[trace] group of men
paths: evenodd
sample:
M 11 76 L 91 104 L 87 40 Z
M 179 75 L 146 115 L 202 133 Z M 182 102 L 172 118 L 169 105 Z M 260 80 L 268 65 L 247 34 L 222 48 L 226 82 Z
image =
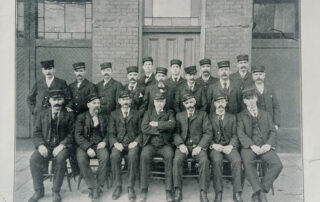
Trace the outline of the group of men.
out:
M 48 166 L 48 161 L 53 160 L 55 165 L 52 192 L 53 202 L 61 202 L 60 190 L 66 170 L 66 160 L 69 158 L 74 175 L 81 173 L 89 189 L 89 197 L 94 201 L 98 201 L 107 177 L 107 169 L 110 163 L 115 186 L 112 197 L 115 201 L 122 193 L 121 166 L 122 158 L 127 155 L 128 181 L 127 189 L 129 202 L 136 201 L 135 185 L 136 179 L 140 177 L 140 202 L 146 202 L 149 184 L 150 165 L 154 155 L 163 157 L 165 173 L 165 185 L 166 201 L 182 201 L 183 169 L 185 158 L 193 158 L 198 163 L 200 198 L 200 202 L 208 202 L 207 192 L 210 184 L 212 166 L 213 172 L 213 185 L 215 192 L 214 202 L 221 202 L 223 189 L 222 176 L 222 164 L 224 157 L 230 161 L 232 176 L 234 201 L 242 202 L 242 163 L 244 167 L 246 176 L 253 189 L 252 200 L 259 202 L 267 201 L 266 195 L 282 169 L 282 164 L 275 151 L 277 130 L 280 126 L 280 112 L 277 97 L 272 88 L 265 85 L 265 66 L 253 66 L 249 72 L 249 55 L 238 55 L 237 60 L 238 71 L 230 75 L 230 61 L 217 62 L 219 79 L 211 75 L 211 59 L 200 59 L 201 76 L 197 79 L 197 66 L 184 67 L 185 78 L 182 77 L 182 61 L 178 59 L 170 60 L 171 77 L 167 78 L 168 68 L 157 67 L 154 74 L 153 59 L 145 56 L 142 65 L 145 74 L 139 79 L 139 67 L 133 66 L 127 67 L 128 84 L 124 85 L 112 78 L 113 72 L 112 63 L 108 62 L 100 64 L 103 80 L 95 85 L 85 78 L 86 70 L 85 63 L 81 62 L 73 64 L 76 81 L 67 86 L 66 81 L 55 77 L 54 60 L 42 61 L 41 66 L 44 77 L 35 83 L 27 100 L 34 119 L 33 141 L 36 149 L 29 160 L 35 192 L 28 202 L 35 202 L 44 196 L 43 175 Z M 254 162 L 257 157 L 268 164 L 268 168 L 263 179 L 259 180 Z M 90 158 L 97 158 L 99 163 L 96 176 L 90 168 Z

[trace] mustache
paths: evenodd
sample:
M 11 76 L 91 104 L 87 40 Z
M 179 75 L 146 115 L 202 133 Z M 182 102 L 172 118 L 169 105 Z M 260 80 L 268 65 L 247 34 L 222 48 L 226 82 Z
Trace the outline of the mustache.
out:
M 239 67 L 242 69 L 246 69 L 248 67 L 244 66 Z
M 109 73 L 105 73 L 105 74 L 102 75 L 104 76 L 110 76 L 110 74 Z
M 136 81 L 136 79 L 135 78 L 131 78 L 131 79 L 128 80 L 130 81 Z
M 54 104 L 53 107 L 61 107 L 63 105 L 61 104 Z
M 219 104 L 218 109 L 223 109 L 225 107 L 221 105 L 220 106 Z
M 202 72 L 205 73 L 209 73 L 207 74 L 211 73 L 207 70 L 206 70 Z
M 100 106 L 97 106 L 92 109 L 94 110 L 100 110 Z
M 259 78 L 257 78 L 256 81 L 263 81 L 263 79 Z

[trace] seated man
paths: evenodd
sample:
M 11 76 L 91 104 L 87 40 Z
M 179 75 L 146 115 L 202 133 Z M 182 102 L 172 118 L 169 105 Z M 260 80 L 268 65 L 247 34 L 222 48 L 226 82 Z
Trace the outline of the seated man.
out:
M 89 195 L 92 201 L 96 201 L 100 198 L 101 187 L 103 187 L 105 183 L 106 177 L 106 168 L 109 157 L 108 151 L 106 148 L 108 140 L 107 130 L 107 122 L 105 118 L 100 113 L 100 100 L 97 94 L 92 94 L 87 97 L 87 105 L 90 110 L 79 115 L 78 115 L 75 128 L 75 140 L 79 146 L 77 149 L 77 159 L 80 170 L 83 177 L 90 191 Z M 99 165 L 97 173 L 97 178 L 94 177 L 94 174 L 90 167 L 90 163 L 89 158 L 98 158 L 99 162 Z
M 210 162 L 207 155 L 207 149 L 212 139 L 212 127 L 208 119 L 206 112 L 199 110 L 195 109 L 196 102 L 195 98 L 190 94 L 186 93 L 183 97 L 183 103 L 186 110 L 177 114 L 176 117 L 177 124 L 176 131 L 174 135 L 174 142 L 177 147 L 173 163 L 173 170 L 175 193 L 175 201 L 178 202 L 182 199 L 182 191 L 181 193 L 184 160 L 188 157 L 192 157 L 199 163 L 200 201 L 203 202 L 208 202 L 207 193 L 210 181 Z
M 265 193 L 268 193 L 273 183 L 279 175 L 283 167 L 279 157 L 278 156 L 275 151 L 276 141 L 276 130 L 272 118 L 268 112 L 262 110 L 257 107 L 257 91 L 253 88 L 245 88 L 243 91 L 243 100 L 247 108 L 237 115 L 237 134 L 242 147 L 241 154 L 245 170 L 246 176 L 251 185 L 254 192 L 252 195 L 252 202 L 266 202 L 267 200 Z M 261 182 L 260 183 L 255 164 L 252 162 L 258 157 L 268 164 L 268 168 Z
M 163 94 L 159 92 L 156 92 L 154 98 L 154 108 L 150 108 L 145 114 L 142 121 L 141 128 L 143 135 L 143 147 L 141 155 L 140 163 L 141 171 L 141 193 L 140 202 L 146 201 L 147 197 L 148 185 L 148 181 L 150 169 L 150 163 L 153 156 L 158 155 L 162 156 L 164 159 L 165 170 L 165 174 L 166 200 L 169 202 L 173 202 L 172 191 L 172 161 L 174 153 L 171 145 L 172 137 L 172 133 L 175 127 L 175 120 L 174 115 L 172 110 L 165 110 L 164 107 L 166 103 L 166 100 Z
M 222 200 L 223 183 L 222 180 L 222 168 L 223 156 L 230 160 L 231 165 L 232 179 L 234 191 L 234 195 L 233 197 L 235 202 L 242 202 L 241 194 L 242 190 L 241 177 L 242 170 L 241 163 L 241 159 L 240 155 L 238 151 L 239 141 L 236 132 L 236 119 L 235 115 L 229 114 L 225 110 L 227 103 L 227 98 L 225 94 L 221 92 L 221 93 L 214 96 L 213 100 L 215 107 L 215 112 L 211 113 L 209 117 L 213 130 L 213 134 L 214 134 L 212 143 L 210 147 L 210 151 L 209 153 L 210 159 L 213 163 L 213 185 L 215 192 L 215 198 L 214 202 L 221 202 Z
M 61 197 L 59 193 L 61 188 L 66 170 L 66 160 L 69 156 L 69 146 L 71 146 L 73 142 L 74 122 L 73 114 L 66 111 L 64 107 L 65 93 L 61 90 L 51 90 L 49 93 L 49 98 L 50 108 L 44 110 L 38 115 L 32 139 L 36 149 L 31 156 L 30 161 L 30 168 L 35 192 L 28 202 L 36 202 L 44 196 L 43 175 L 43 171 L 47 170 L 49 159 L 54 159 L 55 163 L 54 175 L 52 191 L 52 198 L 53 202 L 61 202 Z
M 112 112 L 109 121 L 109 125 L 108 129 L 110 137 L 109 141 L 112 152 L 110 156 L 113 176 L 114 176 L 114 182 L 116 186 L 111 199 L 115 200 L 119 198 L 122 192 L 121 167 L 121 162 L 122 158 L 125 154 L 128 155 L 128 193 L 129 201 L 131 202 L 135 201 L 136 197 L 134 190 L 135 180 L 136 176 L 138 172 L 139 164 L 139 147 L 138 145 L 140 136 L 140 115 L 137 110 L 131 108 L 131 100 L 129 92 L 126 90 L 120 92 L 118 101 L 122 108 L 116 110 Z

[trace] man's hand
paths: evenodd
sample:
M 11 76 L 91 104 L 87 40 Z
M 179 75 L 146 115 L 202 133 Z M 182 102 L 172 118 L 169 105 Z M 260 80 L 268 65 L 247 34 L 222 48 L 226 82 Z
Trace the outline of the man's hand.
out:
M 217 151 L 221 152 L 223 150 L 223 146 L 219 144 L 212 144 L 211 147 L 212 148 Z
M 224 146 L 222 151 L 226 154 L 230 154 L 233 148 L 233 146 L 231 145 L 226 145 L 228 146 Z
M 96 155 L 95 151 L 91 148 L 90 147 L 87 151 L 88 156 L 91 158 L 95 157 Z
M 255 145 L 253 145 L 252 144 L 251 149 L 255 154 L 259 155 L 263 153 L 263 150 L 259 147 Z
M 179 146 L 179 150 L 183 153 L 187 155 L 188 155 L 189 152 L 188 151 L 187 147 L 183 144 L 182 144 Z
M 130 149 L 135 148 L 138 144 L 138 143 L 134 141 L 132 142 L 128 145 L 129 150 Z
M 265 152 L 262 153 L 264 153 L 268 152 L 271 148 L 271 145 L 267 144 L 263 144 L 265 145 L 262 145 L 261 149 Z
M 38 148 L 39 153 L 44 157 L 46 158 L 48 155 L 48 148 L 47 150 L 46 146 L 42 145 L 41 144 Z
M 101 142 L 97 145 L 97 149 L 102 149 L 106 147 L 106 143 L 102 141 L 103 142 Z
M 124 148 L 122 144 L 117 142 L 117 143 L 114 144 L 114 146 L 117 150 L 122 151 Z
M 71 108 L 67 107 L 66 108 L 67 112 L 73 112 L 73 110 Z
M 52 153 L 53 157 L 56 157 L 60 151 L 61 152 L 64 148 L 65 146 L 61 144 L 60 144 L 56 147 L 55 147 Z
M 277 125 L 275 125 L 275 129 L 278 130 L 279 128 L 279 126 Z
M 195 147 L 192 151 L 192 156 L 194 156 L 198 155 L 201 151 L 201 147 L 199 146 Z
M 158 127 L 158 122 L 154 121 L 151 121 L 150 123 L 149 121 L 149 125 L 153 127 Z

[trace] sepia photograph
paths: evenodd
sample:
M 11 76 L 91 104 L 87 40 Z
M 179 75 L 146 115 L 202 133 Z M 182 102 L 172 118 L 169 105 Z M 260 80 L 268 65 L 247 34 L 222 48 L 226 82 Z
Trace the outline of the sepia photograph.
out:
M 234 202 L 301 202 L 305 201 L 304 169 L 302 123 L 302 94 L 301 21 L 301 2 L 297 0 L 15 0 L 15 35 L 14 76 L 14 144 L 13 202 L 61 202 L 109 201 L 128 202 Z M 320 156 L 311 152 L 307 162 L 320 162 Z M 318 146 L 310 147 L 319 151 Z M 320 165 L 309 174 L 318 170 Z

